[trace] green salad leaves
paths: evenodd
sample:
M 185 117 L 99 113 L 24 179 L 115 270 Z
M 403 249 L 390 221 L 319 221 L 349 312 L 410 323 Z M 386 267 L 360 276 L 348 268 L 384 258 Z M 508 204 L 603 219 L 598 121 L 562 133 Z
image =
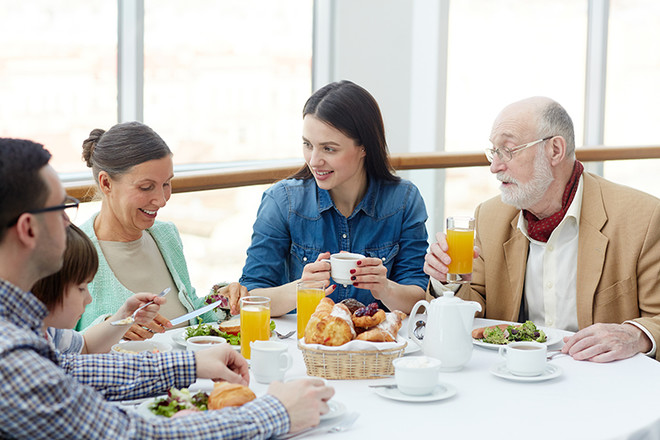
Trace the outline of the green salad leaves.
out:
M 218 329 L 209 324 L 202 323 L 200 318 L 198 326 L 187 327 L 184 338 L 187 339 L 191 337 L 198 336 L 219 336 L 225 338 L 229 344 L 237 346 L 240 345 L 240 333 L 236 335 L 229 334 Z
M 200 391 L 195 394 L 191 394 L 187 388 L 179 389 L 172 387 L 168 392 L 166 397 L 157 398 L 154 402 L 149 405 L 149 410 L 153 413 L 160 416 L 169 417 L 182 410 L 189 409 L 204 411 L 208 410 L 208 394 L 202 391 Z
M 542 343 L 547 341 L 547 336 L 542 330 L 538 329 L 532 321 L 527 321 L 520 325 L 509 325 L 505 331 L 498 327 L 492 327 L 484 329 L 484 337 L 481 341 L 488 343 L 502 345 L 517 341 L 533 341 Z

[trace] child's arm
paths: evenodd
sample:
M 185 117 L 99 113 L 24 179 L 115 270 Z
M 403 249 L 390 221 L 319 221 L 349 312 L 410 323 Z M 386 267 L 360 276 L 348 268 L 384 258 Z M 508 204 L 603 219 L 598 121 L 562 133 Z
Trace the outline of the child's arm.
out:
M 141 325 L 151 322 L 156 316 L 161 305 L 165 303 L 166 299 L 151 293 L 138 293 L 129 298 L 125 302 L 116 313 L 104 321 L 87 329 L 84 334 L 84 345 L 81 353 L 105 353 L 109 352 L 112 346 L 118 342 L 132 326 L 114 326 L 109 323 L 113 321 L 123 319 L 131 315 L 137 308 L 146 303 L 153 300 L 154 304 L 148 306 L 141 310 L 136 317 L 136 324 Z

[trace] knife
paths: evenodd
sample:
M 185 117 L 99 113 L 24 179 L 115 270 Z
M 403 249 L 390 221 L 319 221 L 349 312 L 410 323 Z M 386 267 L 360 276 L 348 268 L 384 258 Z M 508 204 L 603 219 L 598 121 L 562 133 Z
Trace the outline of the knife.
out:
M 174 326 L 187 321 L 202 314 L 222 305 L 223 301 L 222 299 L 213 303 L 191 312 L 170 320 L 170 323 Z

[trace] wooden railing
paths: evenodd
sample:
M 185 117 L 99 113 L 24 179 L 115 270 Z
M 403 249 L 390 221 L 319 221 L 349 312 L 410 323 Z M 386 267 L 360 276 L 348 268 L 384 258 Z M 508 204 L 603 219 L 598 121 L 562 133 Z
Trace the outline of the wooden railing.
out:
M 263 163 L 255 162 L 253 166 L 242 166 L 235 168 L 225 168 L 210 170 L 178 172 L 172 182 L 173 192 L 178 193 L 227 188 L 273 183 L 294 173 L 302 165 L 302 161 L 288 165 L 280 165 L 273 167 L 272 163 Z M 488 163 L 483 152 L 470 152 L 466 153 L 448 152 L 436 153 L 412 153 L 392 155 L 391 162 L 396 170 L 435 169 L 480 166 L 486 166 Z M 651 159 L 660 158 L 660 146 L 626 147 L 604 147 L 581 147 L 576 150 L 576 156 L 580 161 L 585 162 L 616 160 Z M 92 181 L 64 183 L 68 194 L 83 201 L 90 201 L 95 191 L 95 187 Z

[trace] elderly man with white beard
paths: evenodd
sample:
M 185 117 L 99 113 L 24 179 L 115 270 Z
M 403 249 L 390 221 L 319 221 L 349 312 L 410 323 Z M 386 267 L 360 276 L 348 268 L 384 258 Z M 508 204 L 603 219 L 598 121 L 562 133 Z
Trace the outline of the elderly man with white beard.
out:
M 563 351 L 575 359 L 608 362 L 642 353 L 659 359 L 660 323 L 660 200 L 642 192 L 614 183 L 584 171 L 581 163 L 575 159 L 575 141 L 571 118 L 562 106 L 549 98 L 533 97 L 512 104 L 503 109 L 494 122 L 490 138 L 493 147 L 486 150 L 492 172 L 501 183 L 501 196 L 482 203 L 475 211 L 476 226 L 475 259 L 471 283 L 460 286 L 445 285 L 450 258 L 445 234 L 439 232 L 426 257 L 424 269 L 431 278 L 429 294 L 434 297 L 439 291 L 451 288 L 463 299 L 478 301 L 483 309 L 481 316 L 492 319 L 523 322 L 528 319 L 539 325 L 577 332 L 564 340 Z

